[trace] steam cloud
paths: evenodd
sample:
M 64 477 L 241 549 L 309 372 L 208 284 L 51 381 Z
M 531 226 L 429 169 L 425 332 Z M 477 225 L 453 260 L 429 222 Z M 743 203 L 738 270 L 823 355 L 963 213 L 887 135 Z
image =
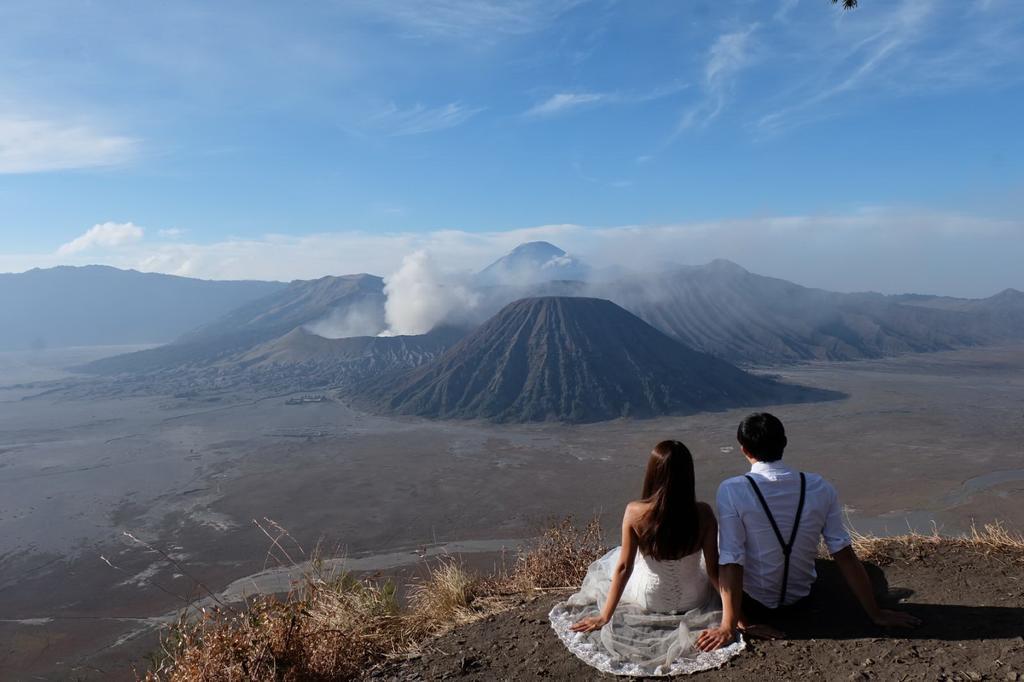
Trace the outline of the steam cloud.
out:
M 468 321 L 479 304 L 479 296 L 456 276 L 442 273 L 435 265 L 428 254 L 421 250 L 404 257 L 398 270 L 386 279 L 385 292 L 387 299 L 385 306 L 386 330 L 380 335 L 414 335 L 427 333 L 437 325 L 446 322 L 455 323 Z
M 305 326 L 306 330 L 321 337 L 333 339 L 361 336 L 377 336 L 385 327 L 385 319 L 378 303 L 366 302 L 362 304 L 354 304 L 347 308 L 333 310 L 330 314 Z

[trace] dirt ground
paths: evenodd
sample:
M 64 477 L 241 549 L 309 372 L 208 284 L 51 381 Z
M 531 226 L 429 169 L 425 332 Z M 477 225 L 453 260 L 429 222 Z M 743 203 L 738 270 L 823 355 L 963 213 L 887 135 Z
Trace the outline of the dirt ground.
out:
M 511 561 L 516 547 L 556 518 L 600 516 L 606 531 L 615 533 L 626 501 L 637 498 L 650 446 L 666 438 L 682 438 L 694 454 L 699 499 L 712 500 L 719 481 L 747 470 L 735 446 L 735 426 L 747 410 L 574 426 L 555 424 L 515 425 L 380 418 L 361 414 L 340 401 L 288 407 L 285 397 L 228 395 L 221 400 L 164 397 L 67 399 L 25 387 L 0 387 L 0 680 L 47 679 L 130 680 L 158 643 L 158 626 L 203 591 L 199 583 L 218 593 L 268 568 L 268 540 L 253 522 L 269 518 L 286 528 L 304 548 L 381 568 L 416 568 L 423 549 L 473 543 L 487 562 L 504 547 Z M 773 370 L 794 383 L 843 391 L 848 400 L 772 407 L 784 420 L 791 439 L 785 460 L 798 469 L 820 473 L 834 483 L 856 529 L 873 534 L 899 534 L 912 527 L 954 534 L 999 518 L 1011 529 L 1024 530 L 1024 344 L 851 363 L 825 363 Z M 173 555 L 178 567 L 125 533 Z
M 762 682 L 789 680 L 1024 680 L 1024 552 L 985 553 L 952 544 L 919 543 L 868 566 L 877 588 L 889 595 L 889 602 L 918 616 L 924 623 L 914 631 L 886 632 L 867 622 L 830 561 L 819 561 L 819 580 L 815 608 L 798 619 L 778 624 L 786 631 L 787 640 L 750 641 L 747 649 L 720 669 L 697 674 L 701 681 L 757 679 Z M 393 664 L 368 672 L 366 680 L 578 680 L 615 679 L 583 664 L 564 648 L 549 626 L 546 612 L 565 594 L 546 594 L 523 599 L 516 608 L 459 628 L 433 641 L 420 658 Z

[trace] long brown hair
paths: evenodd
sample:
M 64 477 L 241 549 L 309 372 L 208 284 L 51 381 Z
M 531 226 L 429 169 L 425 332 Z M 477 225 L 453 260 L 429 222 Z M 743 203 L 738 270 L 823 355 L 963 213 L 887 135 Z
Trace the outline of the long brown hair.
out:
M 669 560 L 681 558 L 696 550 L 699 545 L 699 521 L 696 503 L 694 466 L 691 453 L 683 443 L 671 439 L 657 444 L 651 454 L 647 465 L 643 488 L 643 499 L 651 505 L 638 524 L 639 548 L 643 554 L 657 560 Z

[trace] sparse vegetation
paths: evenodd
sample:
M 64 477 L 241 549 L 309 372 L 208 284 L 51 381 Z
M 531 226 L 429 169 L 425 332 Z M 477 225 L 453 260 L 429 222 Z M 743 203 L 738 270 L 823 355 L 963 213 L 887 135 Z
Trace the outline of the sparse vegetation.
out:
M 936 529 L 930 535 L 914 532 L 898 536 L 886 537 L 877 537 L 853 532 L 852 536 L 854 549 L 862 560 L 885 566 L 895 561 L 922 557 L 927 554 L 930 547 L 942 543 L 988 555 L 995 554 L 1005 555 L 1015 561 L 1024 563 L 1024 536 L 1008 530 L 1000 523 L 996 522 L 979 527 L 973 525 L 970 533 L 962 536 L 941 536 Z
M 472 620 L 475 615 L 473 607 L 478 592 L 482 594 L 482 581 L 477 577 L 470 574 L 453 559 L 444 559 L 435 567 L 429 568 L 429 576 L 427 580 L 416 584 L 412 587 L 409 599 L 412 614 L 416 615 L 425 630 L 443 630 L 455 624 Z
M 583 527 L 577 526 L 570 516 L 561 521 L 553 523 L 541 533 L 534 545 L 520 555 L 508 582 L 509 586 L 520 591 L 535 589 L 563 588 L 578 586 L 582 581 L 590 564 L 608 550 L 603 543 L 599 519 L 595 516 Z
M 371 579 L 358 580 L 346 573 L 331 573 L 322 561 L 315 561 L 286 596 L 262 595 L 239 605 L 187 610 L 164 634 L 160 648 L 145 679 L 149 682 L 245 681 L 254 680 L 344 680 L 385 660 L 415 654 L 424 641 L 457 625 L 504 609 L 508 595 L 539 589 L 570 586 L 581 581 L 588 565 L 602 553 L 600 526 L 596 518 L 580 528 L 569 518 L 552 524 L 531 547 L 523 549 L 510 573 L 484 578 L 472 574 L 454 559 L 446 558 L 428 568 L 426 577 L 410 586 L 406 605 L 400 605 L 394 583 Z M 290 555 L 280 549 L 280 540 L 288 534 L 271 522 L 270 530 L 260 525 L 278 551 L 291 561 Z
M 161 649 L 145 679 L 150 682 L 309 680 L 346 680 L 388 660 L 417 655 L 432 637 L 459 625 L 502 611 L 515 601 L 509 598 L 540 590 L 572 588 L 581 582 L 590 563 L 606 551 L 596 517 L 581 527 L 568 518 L 551 524 L 533 544 L 521 551 L 513 568 L 507 574 L 485 578 L 472 574 L 451 557 L 432 565 L 423 579 L 410 587 L 407 605 L 400 604 L 393 583 L 369 579 L 358 580 L 345 573 L 330 574 L 321 562 L 315 562 L 288 596 L 261 596 L 238 606 L 226 606 L 186 613 L 166 631 Z M 854 547 L 863 559 L 882 565 L 923 557 L 941 543 L 989 555 L 1004 555 L 1011 561 L 1024 563 L 1024 537 L 1007 530 L 1001 524 L 989 524 L 962 537 L 916 534 L 883 538 L 854 534 Z

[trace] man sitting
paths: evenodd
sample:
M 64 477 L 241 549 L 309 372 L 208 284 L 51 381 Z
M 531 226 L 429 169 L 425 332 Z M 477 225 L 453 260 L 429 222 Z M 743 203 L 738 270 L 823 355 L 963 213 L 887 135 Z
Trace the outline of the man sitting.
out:
M 868 576 L 852 547 L 849 535 L 843 525 L 838 497 L 833 486 L 817 474 L 794 471 L 780 461 L 788 441 L 781 421 L 769 413 L 754 413 L 739 424 L 737 436 L 742 452 L 751 465 L 750 473 L 728 479 L 720 485 L 716 498 L 719 528 L 719 576 L 723 607 L 721 627 L 701 632 L 696 645 L 703 650 L 715 649 L 731 640 L 737 628 L 745 629 L 756 623 L 772 622 L 773 618 L 806 607 L 816 575 L 815 561 L 821 536 L 845 580 L 872 621 L 883 627 L 913 627 L 920 621 L 907 613 L 879 608 Z

